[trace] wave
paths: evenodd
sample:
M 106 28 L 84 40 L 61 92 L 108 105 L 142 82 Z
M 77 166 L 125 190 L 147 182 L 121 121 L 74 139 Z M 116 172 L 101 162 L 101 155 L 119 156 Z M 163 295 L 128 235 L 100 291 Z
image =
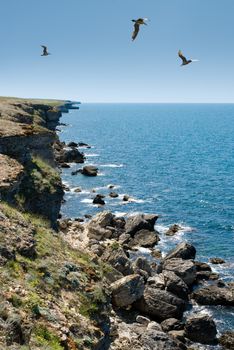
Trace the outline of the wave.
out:
M 122 164 L 102 164 L 100 165 L 99 166 L 99 167 L 110 168 L 121 168 L 125 166 Z
M 81 199 L 81 203 L 92 204 L 93 202 L 93 200 L 89 198 L 86 198 L 82 200 Z
M 88 157 L 98 157 L 101 155 L 96 153 L 91 153 L 89 154 L 85 153 L 85 156 Z

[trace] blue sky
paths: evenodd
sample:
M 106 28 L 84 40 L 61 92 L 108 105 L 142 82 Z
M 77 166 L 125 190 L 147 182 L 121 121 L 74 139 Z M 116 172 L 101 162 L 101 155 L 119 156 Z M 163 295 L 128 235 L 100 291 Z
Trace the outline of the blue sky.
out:
M 234 0 L 107 0 L 8 0 L 1 2 L 0 38 L 1 42 L 1 75 L 0 95 L 25 97 L 78 99 L 83 102 L 234 102 L 234 26 L 233 22 Z M 144 26 L 135 42 L 131 41 L 132 24 L 131 19 L 148 16 L 150 20 L 148 27 Z M 180 61 L 176 54 L 180 48 L 186 56 L 201 60 L 186 67 L 180 67 Z M 51 56 L 41 57 L 40 44 L 48 45 Z

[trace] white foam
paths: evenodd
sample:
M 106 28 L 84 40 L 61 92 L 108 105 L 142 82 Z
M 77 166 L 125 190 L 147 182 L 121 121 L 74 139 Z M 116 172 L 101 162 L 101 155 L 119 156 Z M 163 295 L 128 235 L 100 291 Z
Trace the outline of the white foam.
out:
M 121 168 L 125 166 L 122 164 L 103 164 L 98 166 L 101 166 L 99 167 L 110 168 Z
M 123 217 L 127 215 L 127 213 L 125 212 L 115 211 L 114 214 L 116 217 Z
M 83 203 L 91 204 L 93 201 L 92 199 L 86 198 L 80 201 Z
M 85 156 L 88 157 L 99 157 L 100 155 L 101 154 L 94 153 L 86 154 L 85 152 Z

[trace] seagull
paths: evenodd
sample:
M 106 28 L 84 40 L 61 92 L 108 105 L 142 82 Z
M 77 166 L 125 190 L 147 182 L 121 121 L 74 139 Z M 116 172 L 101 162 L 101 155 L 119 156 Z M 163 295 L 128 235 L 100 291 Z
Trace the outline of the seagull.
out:
M 187 60 L 185 56 L 184 57 L 181 50 L 179 50 L 178 55 L 182 60 L 183 62 L 181 66 L 184 66 L 190 64 L 190 63 L 198 61 L 199 60 L 191 60 L 193 59 Z
M 148 20 L 148 18 L 140 18 L 136 20 L 132 20 L 133 23 L 134 21 L 134 30 L 132 34 L 132 40 L 133 42 L 136 38 L 139 32 L 140 26 L 141 25 L 146 25 L 148 24 L 144 22 Z
M 43 45 L 40 46 L 43 48 L 43 52 L 41 56 L 46 56 L 51 55 L 48 51 L 47 47 Z

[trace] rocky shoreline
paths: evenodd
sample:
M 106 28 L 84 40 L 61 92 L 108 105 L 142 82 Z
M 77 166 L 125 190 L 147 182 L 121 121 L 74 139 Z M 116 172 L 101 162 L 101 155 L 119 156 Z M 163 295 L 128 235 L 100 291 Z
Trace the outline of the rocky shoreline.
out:
M 184 241 L 163 257 L 157 247 L 161 234 L 155 230 L 158 214 L 118 217 L 108 211 L 104 211 L 91 218 L 71 220 L 61 217 L 60 209 L 64 194 L 64 188 L 57 168 L 67 168 L 71 162 L 83 164 L 86 156 L 78 147 L 91 147 L 84 143 L 71 142 L 67 145 L 59 141 L 55 131 L 62 113 L 73 107 L 73 102 L 40 103 L 9 99 L 0 102 L 0 161 L 1 165 L 0 194 L 0 277 L 3 283 L 0 292 L 0 349 L 24 349 L 72 350 L 76 349 L 115 350 L 143 349 L 188 350 L 203 349 L 203 345 L 220 346 L 224 349 L 234 349 L 234 332 L 229 331 L 222 335 L 218 334 L 215 322 L 209 314 L 199 314 L 193 308 L 193 304 L 234 307 L 234 283 L 224 283 L 208 264 L 196 260 L 196 248 Z M 79 172 L 84 176 L 97 176 L 97 167 L 84 166 Z M 165 235 L 176 235 L 180 228 L 174 224 Z M 95 204 L 104 205 L 102 195 L 98 193 Z M 140 254 L 142 248 L 148 248 L 148 257 Z M 223 263 L 220 259 L 214 258 L 211 263 Z M 113 198 L 119 195 L 110 188 Z

